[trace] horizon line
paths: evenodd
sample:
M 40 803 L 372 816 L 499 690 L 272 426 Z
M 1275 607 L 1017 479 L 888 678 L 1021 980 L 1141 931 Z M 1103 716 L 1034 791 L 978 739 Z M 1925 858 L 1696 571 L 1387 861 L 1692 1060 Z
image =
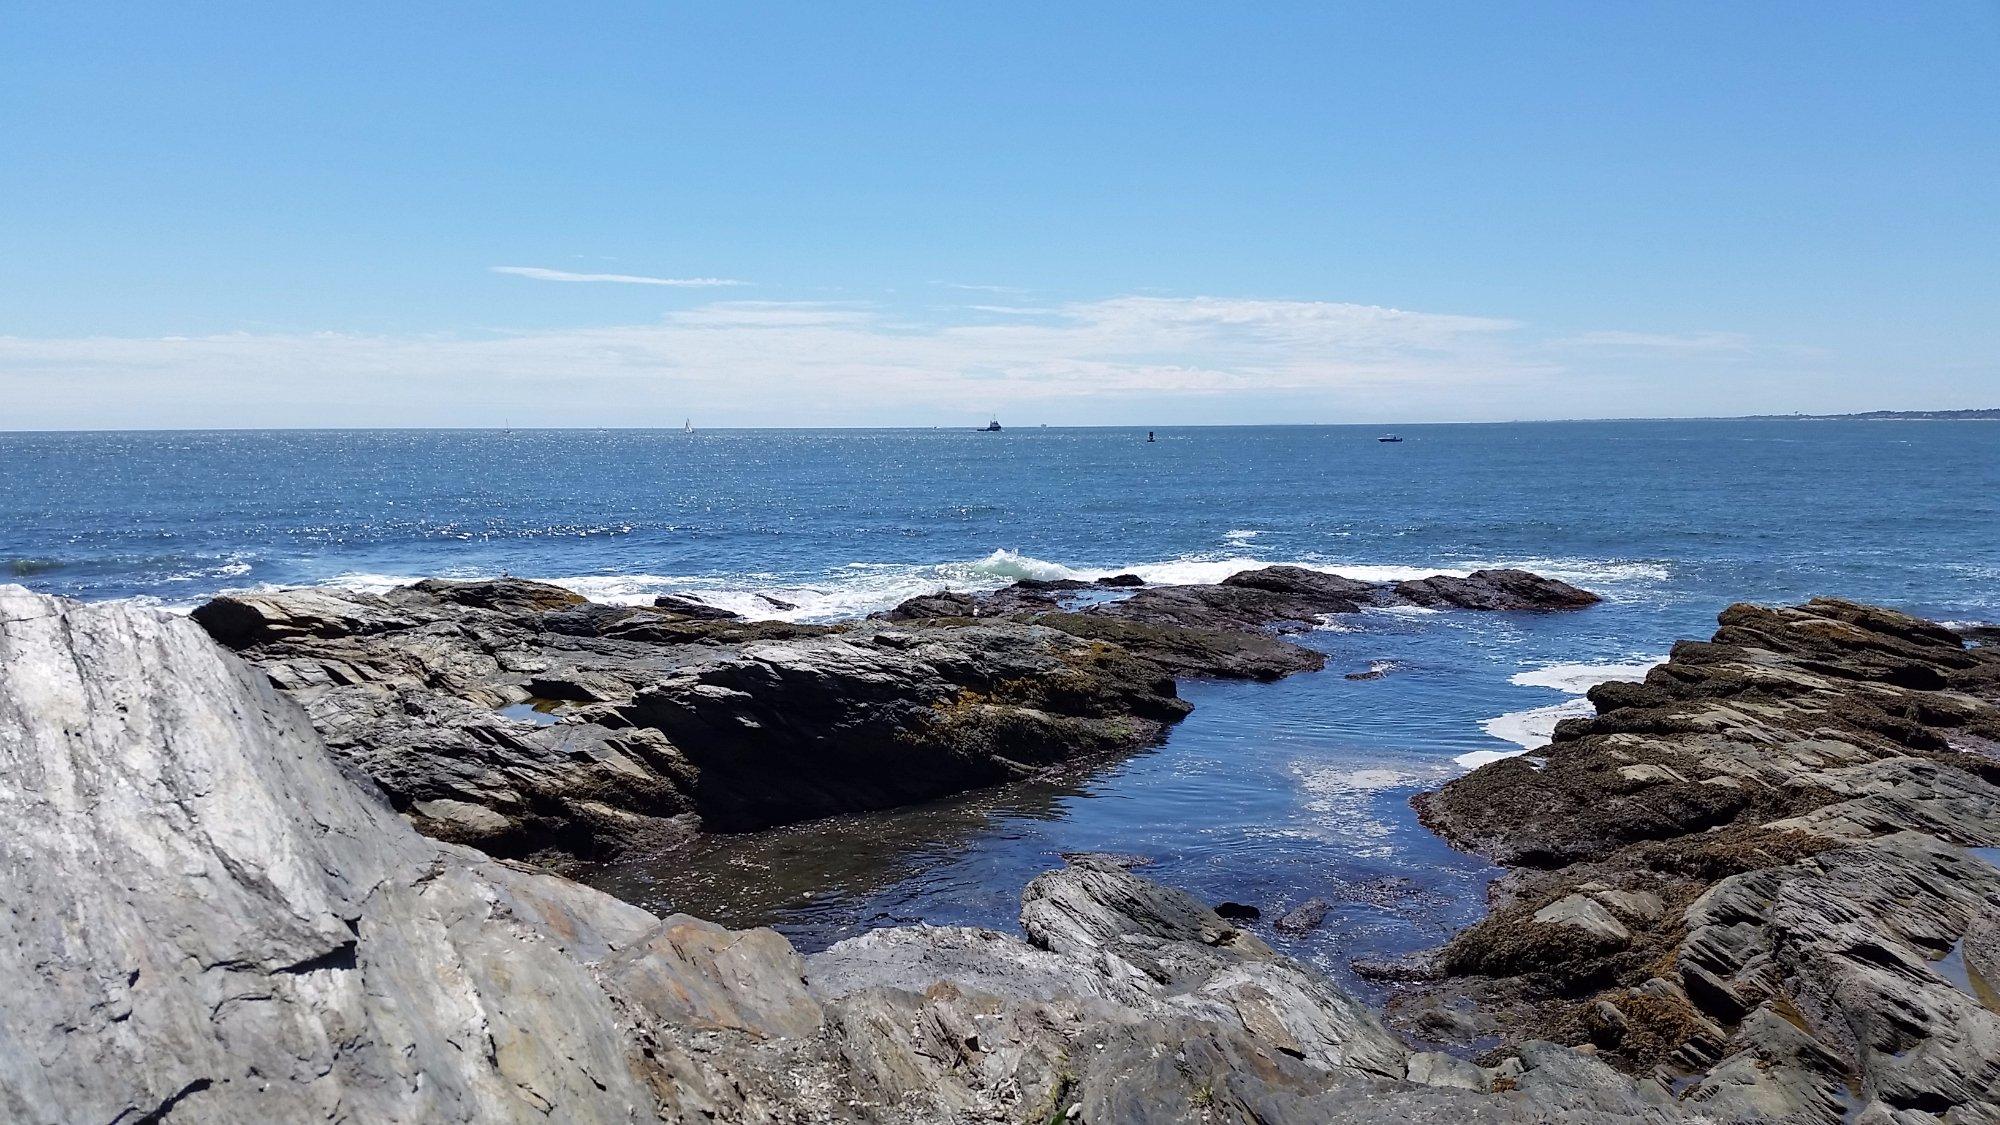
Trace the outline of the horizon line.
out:
M 1359 428 L 1576 424 L 1622 422 L 1711 422 L 1865 420 L 1888 421 L 2000 421 L 2000 408 L 1967 407 L 1920 410 L 1875 410 L 1820 414 L 1678 415 L 1644 415 L 1580 418 L 1525 418 L 1484 420 L 1376 422 L 1118 423 L 1068 424 L 1029 423 L 1010 427 L 1015 430 L 1061 429 L 1066 430 L 1151 430 L 1279 428 Z M 481 425 L 399 426 L 283 426 L 42 427 L 0 428 L 0 434 L 190 433 L 254 432 L 303 433 L 432 432 L 685 432 L 669 424 L 640 426 L 542 425 Z M 692 431 L 932 431 L 961 429 L 959 424 L 854 425 L 715 425 Z M 1950 414 L 1985 414 L 1991 417 L 1933 417 Z M 966 426 L 967 432 L 986 432 L 979 426 Z

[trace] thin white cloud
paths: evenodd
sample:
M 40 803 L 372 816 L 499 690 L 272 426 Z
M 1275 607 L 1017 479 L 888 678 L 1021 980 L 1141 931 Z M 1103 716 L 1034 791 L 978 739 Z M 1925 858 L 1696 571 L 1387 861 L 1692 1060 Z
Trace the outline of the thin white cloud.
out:
M 574 272 L 537 267 L 515 266 L 492 266 L 489 272 L 546 281 L 567 282 L 609 283 L 694 288 L 730 287 L 748 285 L 747 281 L 719 278 L 666 278 L 638 275 Z
M 1213 417 L 1215 411 L 1311 420 L 1472 416 L 1618 390 L 1618 379 L 1647 368 L 1591 365 L 1587 377 L 1569 366 L 1564 355 L 1584 356 L 1513 320 L 1333 302 L 1199 297 L 1125 296 L 1101 300 L 913 313 L 846 301 L 711 301 L 637 325 L 430 335 L 234 334 L 179 338 L 0 338 L 0 397 L 15 425 L 477 424 L 493 419 L 504 405 L 531 404 L 540 420 L 582 424 L 644 424 L 686 414 L 768 424 L 909 422 L 1008 408 L 1054 416 L 1150 415 L 1183 400 L 1190 417 Z
M 1025 295 L 1032 291 L 1024 287 L 984 284 L 974 284 L 939 281 L 933 281 L 934 285 L 957 290 L 1010 295 Z

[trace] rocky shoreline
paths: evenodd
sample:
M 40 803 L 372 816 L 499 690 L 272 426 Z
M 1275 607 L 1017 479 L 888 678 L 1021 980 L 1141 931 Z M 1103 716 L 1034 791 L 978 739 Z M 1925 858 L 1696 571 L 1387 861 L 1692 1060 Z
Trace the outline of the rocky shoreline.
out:
M 1852 602 L 1818 598 L 1800 607 L 1729 606 L 1711 641 L 1684 641 L 1640 683 L 1606 683 L 1590 691 L 1598 716 L 1564 721 L 1547 749 L 1487 766 L 1418 799 L 1424 821 L 1455 844 L 1489 855 L 1511 870 L 1495 889 L 1492 913 L 1407 975 L 1429 979 L 1397 998 L 1391 1019 L 1428 1040 L 1501 1053 L 1524 1040 L 1554 1040 L 1594 1051 L 1626 1072 L 1658 1075 L 1692 1104 L 1742 1107 L 1782 1121 L 2000 1121 L 2000 867 L 2000 804 L 2000 654 L 1927 621 Z
M 1024 582 L 986 595 L 944 592 L 912 599 L 872 620 L 813 625 L 744 620 L 688 597 L 663 596 L 655 606 L 599 605 L 557 586 L 522 580 L 426 581 L 379 595 L 320 589 L 221 596 L 195 609 L 192 618 L 303 704 L 332 750 L 370 779 L 427 835 L 567 870 L 638 847 L 660 853 L 702 830 L 745 831 L 834 814 L 900 806 L 1156 744 L 1188 710 L 1174 683 L 1185 676 L 1268 680 L 1322 666 L 1324 655 L 1281 636 L 1368 606 L 1411 605 L 1486 610 L 1578 609 L 1598 599 L 1564 583 L 1514 570 L 1373 584 L 1282 565 L 1241 573 L 1217 585 L 1147 586 L 1129 575 L 1100 582 Z
M 0 1009 L 0 1116 L 19 1121 L 1230 1122 L 1989 1122 L 2000 1114 L 2000 868 L 2000 719 L 2000 656 L 1925 621 L 1844 601 L 1727 609 L 1713 641 L 1682 643 L 1644 682 L 1594 688 L 1597 718 L 1566 722 L 1549 748 L 1478 769 L 1420 800 L 1426 824 L 1508 867 L 1489 916 L 1430 957 L 1372 969 L 1406 982 L 1381 1017 L 1216 910 L 1095 856 L 1038 877 L 1022 894 L 1022 937 L 927 925 L 875 931 L 802 959 L 779 934 L 651 914 L 551 874 L 450 842 L 471 834 L 514 854 L 574 862 L 617 832 L 683 832 L 1006 776 L 1155 739 L 1181 712 L 1176 675 L 1283 675 L 1292 645 L 1274 632 L 1368 604 L 1433 597 L 1466 608 L 1556 608 L 1590 596 L 1525 575 L 1374 586 L 1276 567 L 1214 587 L 1021 586 L 979 598 L 919 599 L 876 621 L 829 627 L 720 620 L 689 606 L 602 607 L 529 583 L 429 583 L 380 597 L 293 593 L 216 601 L 192 621 L 116 604 L 80 605 L 0 586 L 0 929 L 0 959 L 17 985 Z M 574 692 L 554 725 L 501 713 L 553 690 Z M 792 774 L 761 796 L 729 754 Z M 530 844 L 542 830 L 575 832 L 553 848 Z M 860 763 L 920 780 L 852 775 Z

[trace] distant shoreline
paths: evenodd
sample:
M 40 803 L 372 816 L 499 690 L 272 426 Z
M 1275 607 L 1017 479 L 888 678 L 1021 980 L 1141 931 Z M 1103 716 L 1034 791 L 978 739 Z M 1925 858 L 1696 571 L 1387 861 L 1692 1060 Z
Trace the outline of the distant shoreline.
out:
M 1714 420 L 1769 421 L 2000 421 L 2000 409 L 1971 409 L 1966 410 L 1912 411 L 1892 411 L 1882 410 L 1847 414 L 1793 415 L 1756 415 Z
M 1916 421 L 2000 422 L 2000 408 L 1920 411 L 1874 411 L 1839 414 L 1779 414 L 1720 416 L 1644 416 L 1487 420 L 1372 422 L 1203 423 L 1098 423 L 1078 425 L 1020 424 L 1008 432 L 1022 432 L 1042 429 L 1083 430 L 1175 430 L 1225 428 L 1385 428 L 1431 426 L 1480 426 L 1622 422 Z M 0 435 L 49 434 L 187 433 L 303 433 L 576 431 L 581 432 L 628 431 L 681 431 L 679 426 L 514 426 L 468 425 L 424 427 L 252 427 L 238 426 L 119 429 L 0 429 Z M 710 431 L 756 431 L 761 430 L 954 431 L 981 432 L 979 427 L 955 425 L 848 426 L 711 426 Z

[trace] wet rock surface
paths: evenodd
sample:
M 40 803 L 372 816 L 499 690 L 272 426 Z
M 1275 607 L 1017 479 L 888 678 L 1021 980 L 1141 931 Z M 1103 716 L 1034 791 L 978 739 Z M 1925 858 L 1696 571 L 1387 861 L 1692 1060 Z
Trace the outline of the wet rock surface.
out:
M 1568 1048 L 1529 1042 L 1497 1068 L 1407 1047 L 1365 1007 L 1188 896 L 1090 858 L 1037 878 L 1022 895 L 1025 940 L 981 931 L 922 927 L 872 932 L 804 960 L 771 930 L 730 931 L 687 916 L 659 918 L 568 881 L 421 836 L 325 747 L 298 704 L 183 618 L 118 604 L 83 606 L 0 586 L 0 897 L 0 961 L 10 985 L 0 1009 L 0 1116 L 19 1122 L 804 1122 L 1472 1122 L 1721 1120 L 1677 1107 L 1663 1089 Z
M 747 620 L 687 596 L 664 595 L 652 607 L 596 604 L 560 587 L 519 579 L 429 580 L 381 594 L 318 589 L 223 595 L 194 610 L 193 619 L 298 700 L 341 759 L 373 780 L 423 833 L 565 870 L 637 849 L 657 854 L 703 830 L 745 831 L 838 813 L 898 806 L 1151 746 L 1188 710 L 1174 686 L 1177 676 L 1270 679 L 1322 666 L 1324 656 L 1277 634 L 1365 605 L 1411 603 L 1398 589 L 1292 567 L 1271 567 L 1205 586 L 1025 581 L 985 596 L 945 592 L 913 599 L 873 620 L 826 626 Z M 1594 596 L 1520 571 L 1482 571 L 1468 578 L 1433 578 L 1480 608 L 1535 609 L 1587 604 Z
M 1627 1073 L 1659 1075 L 1679 1092 L 1679 1103 L 1732 1120 L 1927 1122 L 2000 1122 L 2000 998 L 1991 987 L 1991 921 L 2000 910 L 2000 870 L 1992 865 L 2000 827 L 2000 650 L 1966 646 L 1958 634 L 1901 613 L 1829 598 L 1791 607 L 1730 606 L 1711 641 L 1682 643 L 1640 683 L 1604 684 L 1590 692 L 1598 717 L 1565 721 L 1546 750 L 1488 765 L 1419 800 L 1425 820 L 1455 843 L 1487 853 L 1513 869 L 1497 886 L 1493 913 L 1438 952 L 1443 978 L 1408 990 L 1391 1005 L 1395 1024 L 1430 1039 L 1491 1046 L 1542 1038 L 1590 1048 Z M 1484 1018 L 1454 1028 L 1448 1012 L 1478 1009 Z

